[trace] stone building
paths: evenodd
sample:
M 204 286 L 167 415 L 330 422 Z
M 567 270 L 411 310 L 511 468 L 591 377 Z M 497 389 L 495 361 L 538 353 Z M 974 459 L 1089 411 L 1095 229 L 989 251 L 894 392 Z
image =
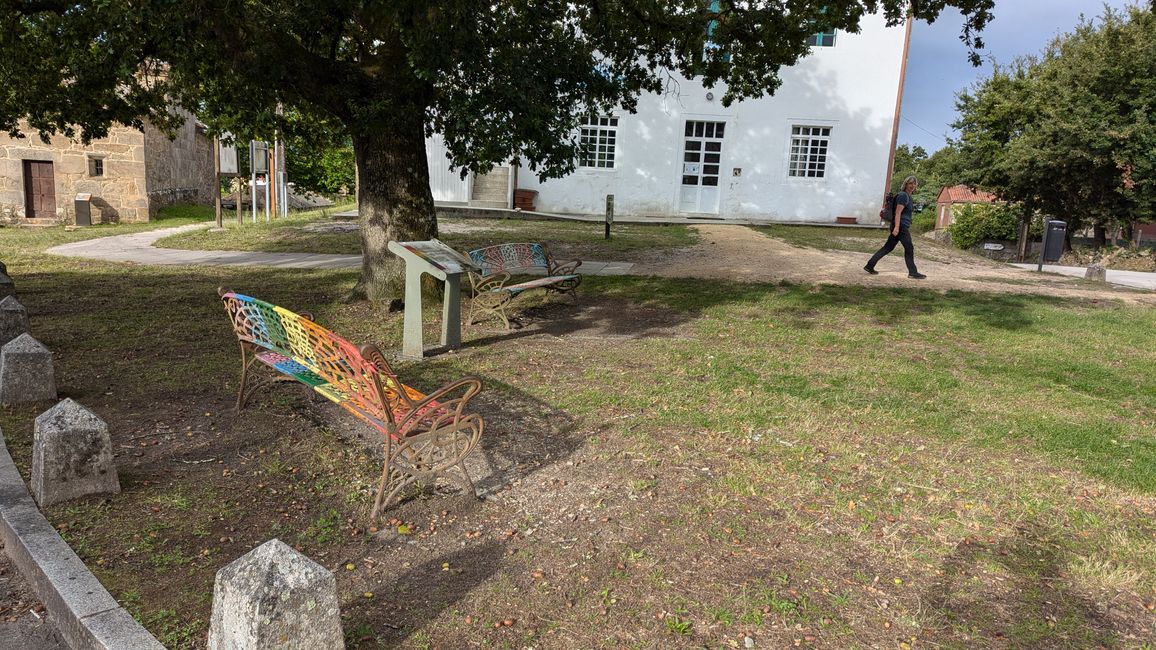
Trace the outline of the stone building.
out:
M 86 146 L 62 136 L 53 136 L 46 145 L 35 133 L 25 131 L 26 138 L 14 139 L 0 133 L 0 222 L 11 224 L 55 224 L 76 222 L 74 199 L 79 194 L 91 194 L 91 223 L 149 221 L 164 206 L 179 203 L 211 204 L 214 175 L 212 155 L 213 144 L 204 127 L 190 117 L 172 140 L 147 122 L 143 132 L 130 127 L 114 126 L 108 135 Z

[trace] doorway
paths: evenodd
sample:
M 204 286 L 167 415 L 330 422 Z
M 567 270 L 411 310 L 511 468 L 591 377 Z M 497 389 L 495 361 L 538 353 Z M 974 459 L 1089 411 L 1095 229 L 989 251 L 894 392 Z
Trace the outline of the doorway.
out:
M 682 172 L 681 177 L 679 207 L 679 212 L 718 214 L 720 201 L 719 182 L 723 139 L 725 134 L 725 122 L 687 120 L 684 127 Z
M 53 165 L 52 161 L 23 160 L 25 199 L 25 214 L 27 218 L 56 218 L 56 210 Z

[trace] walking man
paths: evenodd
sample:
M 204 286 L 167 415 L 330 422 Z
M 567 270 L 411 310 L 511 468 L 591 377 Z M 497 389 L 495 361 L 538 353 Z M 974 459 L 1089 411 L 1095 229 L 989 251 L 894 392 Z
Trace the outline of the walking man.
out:
M 863 268 L 867 273 L 874 275 L 879 272 L 874 269 L 877 262 L 892 251 L 899 242 L 903 245 L 905 262 L 908 270 L 908 277 L 914 279 L 923 279 L 927 277 L 923 274 L 919 273 L 914 261 L 914 247 L 910 232 L 910 227 L 912 222 L 913 204 L 912 196 L 917 187 L 918 182 L 915 176 L 909 176 L 904 179 L 901 190 L 895 200 L 895 212 L 892 219 L 892 226 L 890 234 L 884 245 L 874 254 Z

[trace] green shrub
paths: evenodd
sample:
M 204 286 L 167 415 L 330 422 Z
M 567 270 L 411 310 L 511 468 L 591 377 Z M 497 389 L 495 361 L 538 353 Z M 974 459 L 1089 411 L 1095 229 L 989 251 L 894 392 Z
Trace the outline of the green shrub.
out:
M 966 204 L 953 209 L 954 219 L 949 229 L 953 244 L 962 249 L 968 249 L 987 239 L 1016 240 L 1018 236 L 1019 214 L 1016 209 L 1003 205 L 981 204 Z
M 934 204 L 930 204 L 923 211 L 913 215 L 911 230 L 916 234 L 921 234 L 935 229 L 936 223 L 936 210 Z

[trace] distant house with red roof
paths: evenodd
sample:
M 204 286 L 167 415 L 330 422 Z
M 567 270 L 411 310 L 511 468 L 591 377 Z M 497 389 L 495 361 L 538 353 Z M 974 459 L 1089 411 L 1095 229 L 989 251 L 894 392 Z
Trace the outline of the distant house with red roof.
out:
M 974 203 L 982 203 L 989 204 L 1002 202 L 993 194 L 980 190 L 974 190 L 964 185 L 961 184 L 942 188 L 936 202 L 937 208 L 936 229 L 943 229 L 948 227 L 954 220 L 953 209 L 955 205 Z

